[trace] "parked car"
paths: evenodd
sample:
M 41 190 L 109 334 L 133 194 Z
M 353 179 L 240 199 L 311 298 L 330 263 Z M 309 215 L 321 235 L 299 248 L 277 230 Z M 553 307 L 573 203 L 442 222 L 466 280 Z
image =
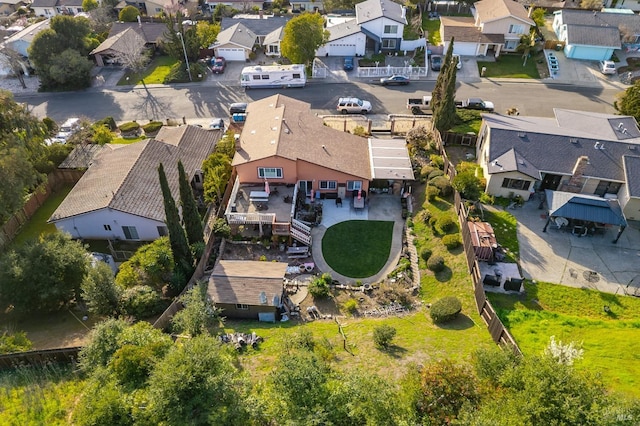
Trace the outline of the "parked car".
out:
M 241 114 L 246 113 L 247 105 L 247 103 L 232 103 L 229 108 L 229 111 L 231 115 L 239 113 Z
M 362 100 L 358 98 L 350 97 L 340 98 L 336 109 L 343 114 L 352 113 L 358 113 L 365 114 L 371 111 L 372 107 L 370 102 Z
M 68 138 L 80 128 L 80 122 L 79 118 L 75 117 L 74 118 L 70 118 L 65 121 L 59 128 L 58 132 L 54 138 L 57 142 L 65 143 Z
M 462 62 L 460 56 L 457 54 L 453 54 L 452 57 L 453 62 L 458 70 L 462 68 Z
M 222 57 L 217 57 L 211 60 L 211 71 L 215 74 L 219 74 L 224 73 L 224 71 L 226 67 L 226 60 Z
M 431 67 L 431 69 L 435 71 L 439 71 L 441 69 L 442 63 L 442 57 L 438 55 L 432 55 L 430 59 Z
M 214 118 L 209 125 L 208 129 L 213 130 L 219 130 L 224 131 L 225 127 L 225 124 L 222 118 Z
M 354 68 L 354 61 L 353 57 L 345 57 L 343 61 L 343 69 L 346 71 L 352 71 Z
M 599 68 L 602 74 L 610 74 L 615 75 L 617 72 L 615 64 L 613 61 L 607 61 L 609 60 L 605 61 L 600 61 L 599 64 Z
M 90 259 L 92 267 L 96 267 L 99 262 L 103 262 L 108 265 L 111 269 L 115 277 L 118 270 L 118 267 L 112 255 L 103 253 L 96 252 L 92 252 L 90 255 L 91 259 Z
M 408 77 L 400 75 L 393 75 L 389 77 L 385 77 L 380 79 L 380 83 L 383 85 L 406 85 L 410 83 L 410 79 Z

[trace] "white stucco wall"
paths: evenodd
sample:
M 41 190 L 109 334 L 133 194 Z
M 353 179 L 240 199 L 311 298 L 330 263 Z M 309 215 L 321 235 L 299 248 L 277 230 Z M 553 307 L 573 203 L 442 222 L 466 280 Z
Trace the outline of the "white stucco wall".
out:
M 367 22 L 361 25 L 363 27 L 382 38 L 396 38 L 401 39 L 403 35 L 404 24 L 398 22 L 384 17 L 378 19 Z M 384 27 L 387 25 L 398 25 L 398 31 L 394 34 L 384 34 Z
M 125 226 L 132 226 L 136 228 L 140 240 L 145 241 L 152 241 L 160 237 L 157 226 L 167 226 L 162 222 L 153 220 L 106 208 L 54 222 L 58 230 L 64 232 L 71 234 L 73 238 L 86 239 L 96 239 L 100 240 L 109 239 L 117 239 L 126 240 L 122 227 Z M 105 225 L 110 226 L 110 230 L 105 229 Z

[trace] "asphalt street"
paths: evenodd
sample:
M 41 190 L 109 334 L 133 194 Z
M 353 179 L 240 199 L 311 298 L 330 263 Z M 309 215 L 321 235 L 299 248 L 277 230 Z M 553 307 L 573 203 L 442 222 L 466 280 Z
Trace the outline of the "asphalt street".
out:
M 314 82 L 301 89 L 256 89 L 245 91 L 236 85 L 212 84 L 185 84 L 173 86 L 158 86 L 127 88 L 88 89 L 82 92 L 15 94 L 16 101 L 27 103 L 31 111 L 39 117 L 48 116 L 60 122 L 71 116 L 84 116 L 96 120 L 110 115 L 118 121 L 133 120 L 160 120 L 184 118 L 188 120 L 228 116 L 227 106 L 233 102 L 257 100 L 279 92 L 310 103 L 313 111 L 319 114 L 333 114 L 338 97 L 351 96 L 359 97 L 372 102 L 374 115 L 406 113 L 406 100 L 410 97 L 418 97 L 431 91 L 434 85 L 434 81 L 418 81 L 402 87 L 383 87 L 378 84 L 350 81 L 342 83 L 325 84 L 321 82 Z M 620 88 L 612 86 L 594 87 L 584 87 L 537 81 L 527 82 L 483 79 L 479 82 L 459 83 L 456 98 L 478 97 L 494 102 L 497 112 L 504 113 L 508 108 L 515 107 L 524 115 L 552 117 L 554 108 L 576 109 L 604 113 L 614 113 L 613 101 Z

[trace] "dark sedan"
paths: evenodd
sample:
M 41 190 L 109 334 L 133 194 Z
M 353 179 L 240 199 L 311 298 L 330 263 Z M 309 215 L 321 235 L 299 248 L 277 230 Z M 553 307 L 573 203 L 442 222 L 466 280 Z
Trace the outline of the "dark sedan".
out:
M 410 83 L 410 79 L 408 77 L 400 75 L 393 75 L 389 77 L 385 77 L 380 79 L 380 83 L 385 86 L 388 85 L 406 85 Z

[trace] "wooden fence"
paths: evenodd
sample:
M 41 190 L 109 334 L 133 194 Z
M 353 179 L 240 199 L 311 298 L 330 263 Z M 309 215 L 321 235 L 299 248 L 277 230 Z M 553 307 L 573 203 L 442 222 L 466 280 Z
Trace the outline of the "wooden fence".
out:
M 77 360 L 79 351 L 81 350 L 81 347 L 69 347 L 65 348 L 60 348 L 22 352 L 0 355 L 0 369 L 9 369 L 24 365 L 35 366 L 41 366 L 52 362 L 61 363 L 73 363 Z
M 467 225 L 468 217 L 468 211 L 459 192 L 454 190 L 454 204 L 461 232 L 465 257 L 468 269 L 470 273 L 474 289 L 474 296 L 478 312 L 485 323 L 489 331 L 494 342 L 500 345 L 509 347 L 517 354 L 522 355 L 522 354 L 515 340 L 503 324 L 491 304 L 487 298 L 483 287 L 479 264 L 476 258 L 470 232 Z M 443 171 L 452 181 L 456 174 L 455 165 L 448 159 L 441 135 L 434 127 L 433 129 L 437 144 L 444 161 Z
M 85 171 L 66 169 L 57 169 L 47 176 L 47 181 L 38 187 L 29 197 L 22 208 L 11 216 L 4 225 L 0 228 L 0 252 L 4 250 L 13 240 L 23 226 L 47 200 L 51 194 L 55 193 L 67 184 L 75 184 L 81 177 Z

